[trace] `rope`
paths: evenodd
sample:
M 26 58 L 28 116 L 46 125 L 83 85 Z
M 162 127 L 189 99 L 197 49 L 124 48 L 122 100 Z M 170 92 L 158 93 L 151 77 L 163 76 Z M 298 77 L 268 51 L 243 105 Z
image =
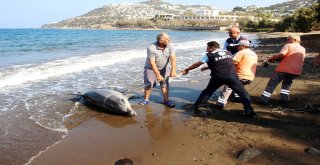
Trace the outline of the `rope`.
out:
M 317 109 L 313 107 L 310 103 L 308 103 L 304 106 L 306 107 L 294 109 L 287 108 L 283 108 L 279 106 L 280 107 L 274 108 L 273 107 L 272 112 L 283 114 L 284 114 L 285 111 L 300 112 L 305 112 L 309 110 L 307 109 L 317 110 Z

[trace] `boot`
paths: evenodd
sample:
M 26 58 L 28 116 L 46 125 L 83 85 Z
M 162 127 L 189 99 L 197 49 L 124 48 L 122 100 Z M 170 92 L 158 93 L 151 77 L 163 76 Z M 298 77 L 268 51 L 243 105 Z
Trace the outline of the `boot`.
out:
M 281 98 L 281 103 L 288 103 L 289 101 L 289 95 L 285 94 L 280 93 L 282 94 L 280 94 Z
M 256 114 L 253 109 L 252 107 L 247 107 L 244 111 L 243 115 L 246 117 L 252 117 L 256 116 Z
M 258 104 L 267 105 L 269 104 L 270 100 L 270 98 L 265 96 L 261 96 L 260 98 L 256 99 L 256 101 Z
M 258 115 L 253 111 L 252 110 L 250 111 L 246 111 L 242 114 L 246 117 L 253 117 Z
M 216 105 L 215 103 L 213 107 L 219 109 L 219 110 L 223 110 L 225 106 L 226 105 L 220 102 L 217 102 Z

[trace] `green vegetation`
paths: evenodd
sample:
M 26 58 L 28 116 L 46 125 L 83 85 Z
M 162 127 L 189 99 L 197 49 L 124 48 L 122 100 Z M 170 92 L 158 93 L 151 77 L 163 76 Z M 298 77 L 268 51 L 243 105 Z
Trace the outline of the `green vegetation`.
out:
M 319 30 L 320 28 L 320 13 L 319 15 L 320 8 L 319 1 L 313 5 L 309 7 L 304 7 L 297 10 L 293 13 L 293 15 L 285 17 L 280 22 L 272 21 L 268 15 L 261 15 L 260 19 L 259 21 L 243 20 L 239 20 L 240 24 L 243 28 L 244 30 L 249 31 L 262 31 L 266 32 L 271 31 L 282 31 L 303 32 L 309 32 L 313 30 Z
M 235 7 L 231 12 L 225 11 L 220 11 L 219 15 L 223 17 L 223 15 L 232 16 L 238 16 L 238 21 L 229 18 L 213 19 L 194 12 L 195 11 L 200 11 L 211 10 L 211 7 L 198 5 L 173 5 L 163 2 L 160 0 L 149 0 L 144 2 L 133 4 L 113 4 L 94 9 L 83 15 L 61 21 L 60 22 L 43 25 L 42 28 L 60 28 L 99 29 L 119 27 L 130 28 L 166 28 L 179 29 L 179 27 L 191 29 L 216 29 L 219 27 L 226 27 L 239 23 L 242 30 L 249 31 L 263 32 L 274 31 L 288 31 L 307 32 L 313 30 L 320 30 L 319 22 L 320 16 L 319 0 L 292 0 L 284 3 L 272 5 L 268 7 L 259 7 L 254 5 L 245 7 Z M 154 16 L 159 14 L 162 13 L 171 15 L 163 19 Z
M 162 19 L 154 20 L 147 20 L 141 19 L 133 20 L 123 19 L 116 22 L 116 24 L 117 27 L 139 27 L 143 28 L 160 27 L 176 27 L 180 26 L 184 27 L 184 26 L 203 27 L 208 27 L 225 26 L 229 25 L 233 23 L 232 21 L 210 20 L 160 20 Z
M 318 4 L 316 8 L 317 15 L 317 19 L 319 22 L 320 18 L 320 0 L 318 0 Z
M 319 14 L 319 3 L 317 3 L 308 8 L 306 7 L 305 7 L 298 10 L 291 16 L 286 18 L 281 22 L 276 26 L 284 31 L 306 32 L 309 32 L 313 30 L 319 29 L 320 22 L 318 18 Z

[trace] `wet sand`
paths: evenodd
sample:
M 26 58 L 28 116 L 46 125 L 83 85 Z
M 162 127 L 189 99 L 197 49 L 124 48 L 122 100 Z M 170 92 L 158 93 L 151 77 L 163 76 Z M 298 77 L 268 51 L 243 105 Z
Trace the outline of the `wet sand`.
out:
M 242 110 L 242 104 L 229 102 L 225 109 L 211 116 L 196 117 L 192 113 L 192 104 L 206 85 L 209 77 L 209 73 L 203 73 L 190 81 L 172 82 L 171 97 L 177 104 L 177 108 L 169 109 L 160 104 L 161 100 L 158 87 L 153 93 L 151 105 L 141 106 L 137 104 L 138 100 L 129 100 L 139 115 L 134 118 L 129 118 L 101 113 L 72 128 L 64 139 L 30 161 L 32 165 L 53 164 L 67 165 L 74 164 L 81 165 L 90 164 L 94 165 L 103 164 L 114 164 L 118 159 L 129 158 L 133 160 L 134 164 L 152 164 L 156 165 L 169 164 L 262 164 L 319 164 L 320 156 L 311 156 L 304 153 L 304 149 L 311 147 L 320 149 L 320 101 L 320 68 L 313 65 L 312 58 L 319 53 L 320 34 L 302 36 L 302 45 L 306 47 L 308 55 L 305 65 L 304 74 L 293 82 L 291 93 L 291 103 L 282 105 L 279 101 L 279 85 L 272 97 L 272 104 L 268 106 L 257 105 L 254 100 L 260 96 L 266 85 L 269 76 L 274 69 L 275 64 L 268 68 L 258 67 L 256 78 L 253 83 L 246 87 L 251 96 L 254 108 L 258 113 L 258 117 L 252 118 L 245 118 L 241 116 Z M 266 57 L 278 52 L 284 43 L 286 39 L 279 34 L 262 34 L 261 46 L 255 50 L 260 58 L 260 63 Z M 249 147 L 254 147 L 261 151 L 261 155 L 248 162 L 241 162 L 236 159 L 239 152 Z M 210 110 L 210 104 L 216 103 L 213 98 L 208 105 Z M 196 75 L 201 71 L 195 70 L 192 74 Z M 306 107 L 309 103 L 312 107 Z
M 192 117 L 192 111 L 181 109 L 184 104 L 191 104 L 201 91 L 197 89 L 187 89 L 186 84 L 190 84 L 190 82 L 173 82 L 173 93 L 171 98 L 178 103 L 177 108 L 172 109 L 168 108 L 161 104 L 161 100 L 159 88 L 154 89 L 151 103 L 147 106 L 138 105 L 138 100 L 130 100 L 132 106 L 138 114 L 138 116 L 131 118 L 102 113 L 98 116 L 92 118 L 71 130 L 65 138 L 59 143 L 50 148 L 39 156 L 33 160 L 31 164 L 112 164 L 119 159 L 127 157 L 134 160 L 135 164 L 153 164 L 158 162 L 158 158 L 166 157 L 167 161 L 174 162 L 177 153 L 168 155 L 168 149 L 171 153 L 173 148 L 177 148 L 190 142 L 182 140 L 190 135 L 190 131 L 186 129 L 185 122 Z M 204 83 L 197 83 L 196 87 L 207 85 Z M 179 158 L 176 162 L 179 164 Z M 184 152 L 180 149 L 180 153 Z

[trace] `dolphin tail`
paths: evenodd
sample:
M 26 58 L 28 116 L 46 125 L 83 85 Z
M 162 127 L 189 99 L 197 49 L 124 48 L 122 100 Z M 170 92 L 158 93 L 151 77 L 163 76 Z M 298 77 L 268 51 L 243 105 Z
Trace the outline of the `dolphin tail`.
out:
M 68 100 L 75 102 L 77 102 L 81 101 L 81 100 L 83 96 L 83 93 L 82 95 L 79 91 L 78 93 L 69 93 L 67 94 L 75 97 L 71 99 Z

